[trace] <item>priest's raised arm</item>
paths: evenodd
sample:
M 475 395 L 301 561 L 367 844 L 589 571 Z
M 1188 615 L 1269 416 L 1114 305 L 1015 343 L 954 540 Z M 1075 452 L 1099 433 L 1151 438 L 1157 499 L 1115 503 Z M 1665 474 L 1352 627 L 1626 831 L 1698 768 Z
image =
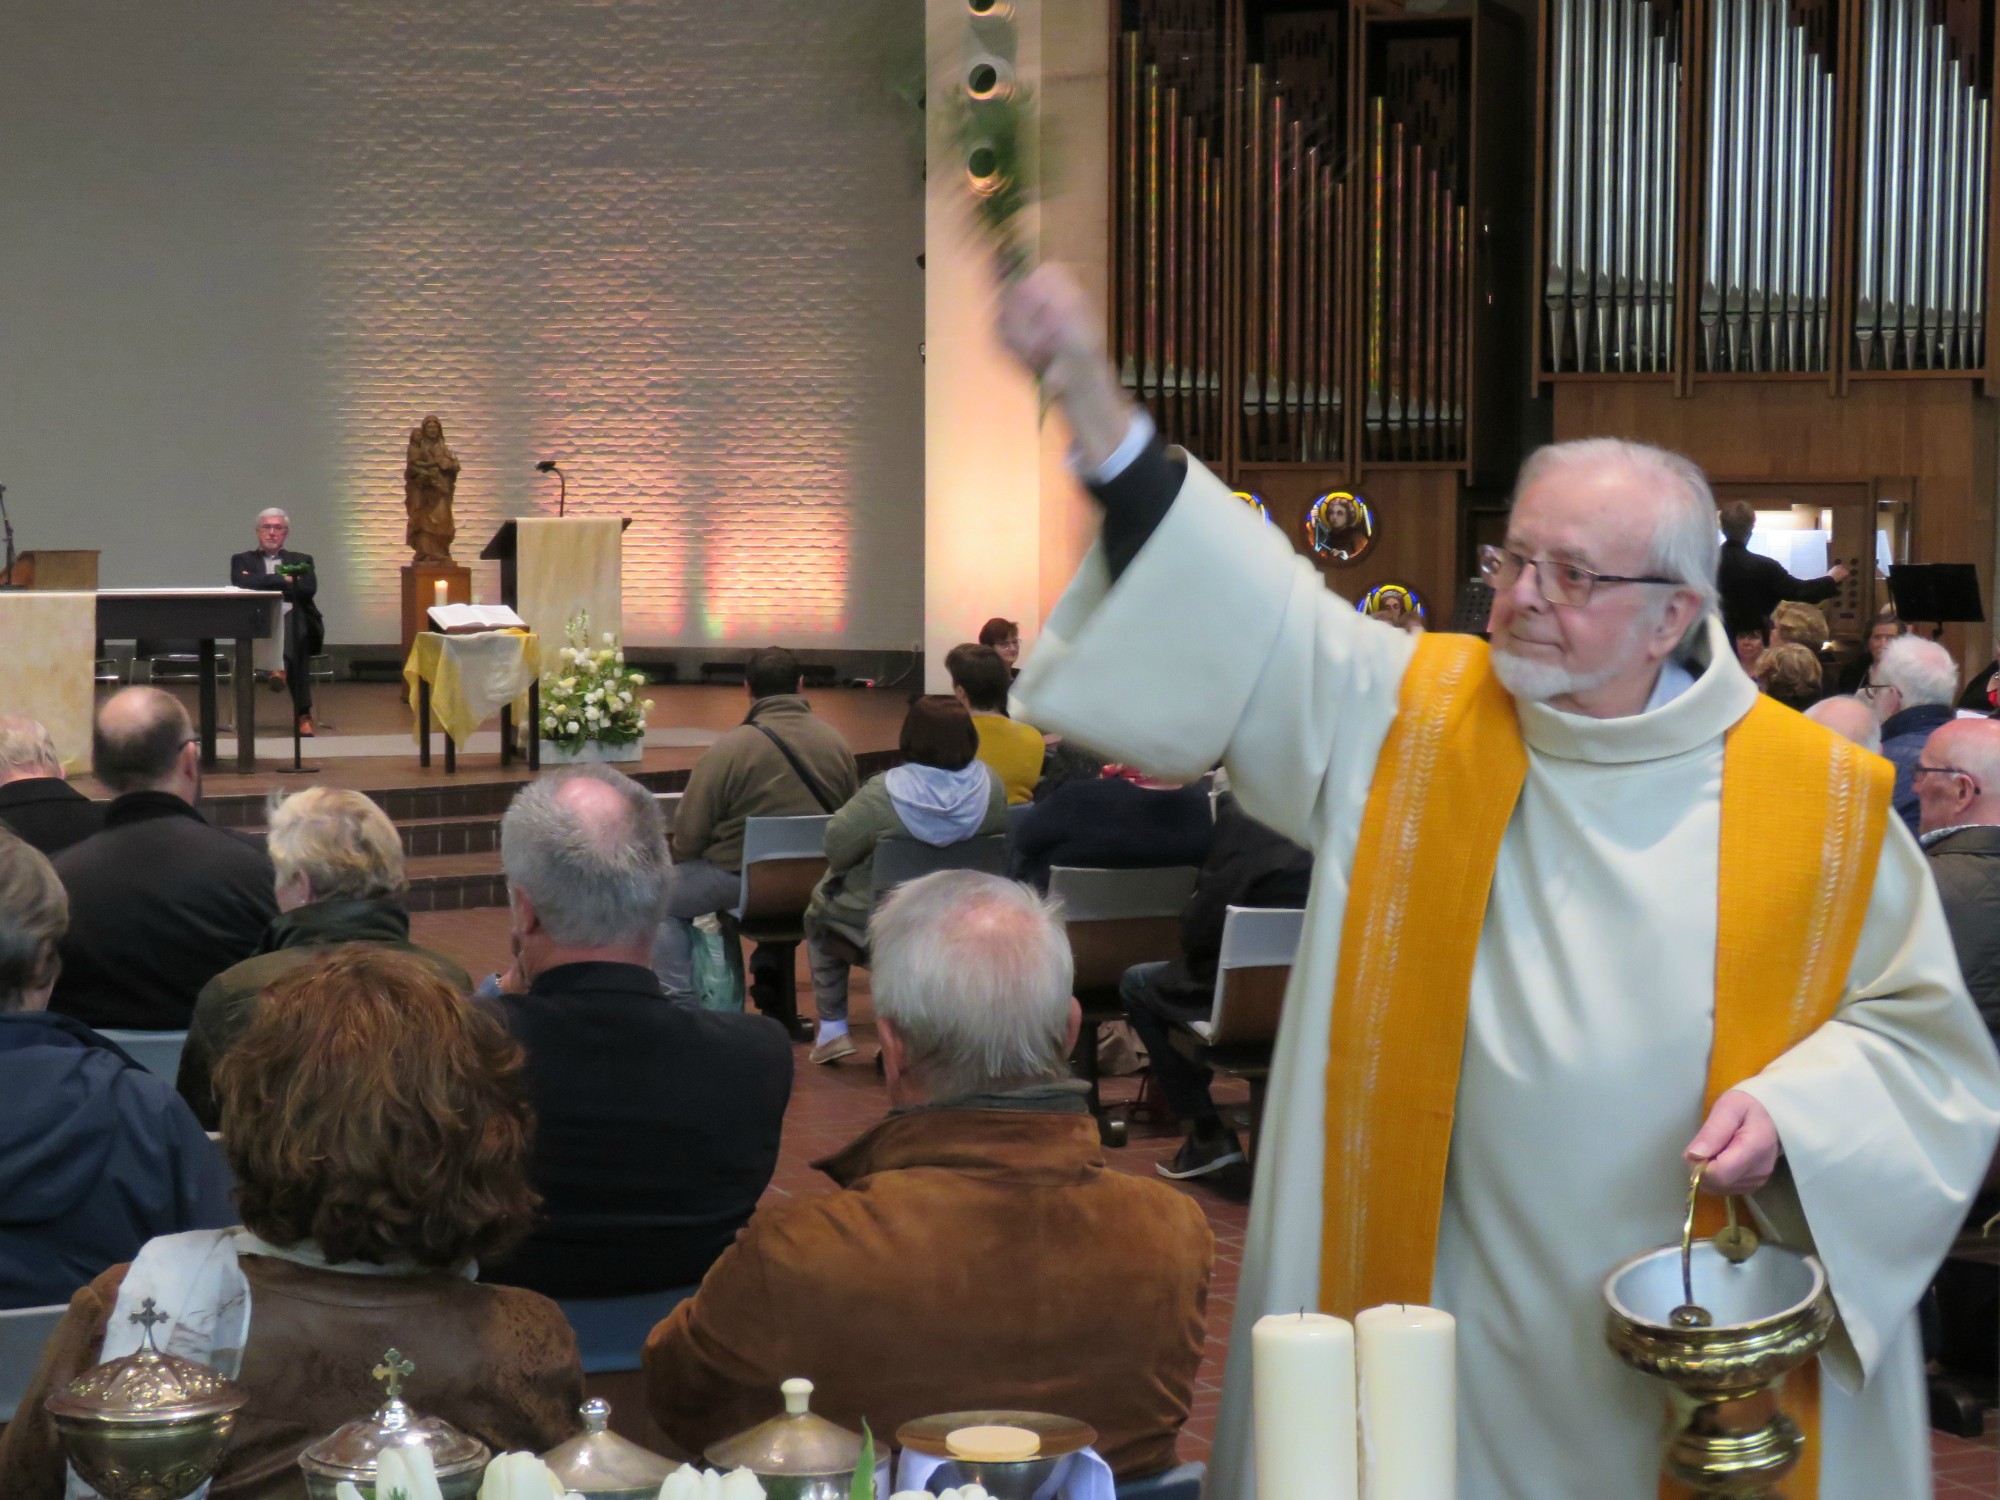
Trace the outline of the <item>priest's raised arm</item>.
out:
M 1009 290 L 1002 303 L 1002 336 L 1061 406 L 1076 439 L 1073 462 L 1104 508 L 1104 532 L 1045 626 L 1015 689 L 1026 721 L 1160 773 L 1193 777 L 1222 761 L 1247 811 L 1300 844 L 1315 846 L 1326 822 L 1316 815 L 1322 799 L 1354 803 L 1364 796 L 1414 646 L 1410 635 L 1364 617 L 1323 585 L 1317 571 L 1198 461 L 1163 446 L 1146 417 L 1126 398 L 1103 353 L 1094 311 L 1065 273 L 1046 266 Z

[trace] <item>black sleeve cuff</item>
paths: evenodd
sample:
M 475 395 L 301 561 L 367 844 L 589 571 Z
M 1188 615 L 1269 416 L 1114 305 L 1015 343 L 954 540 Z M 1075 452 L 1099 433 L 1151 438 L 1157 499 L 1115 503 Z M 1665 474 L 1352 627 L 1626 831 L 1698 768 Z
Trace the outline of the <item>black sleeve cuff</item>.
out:
M 1115 580 L 1129 565 L 1163 519 L 1181 489 L 1186 473 L 1185 463 L 1169 457 L 1164 442 L 1156 432 L 1136 458 L 1116 478 L 1088 486 L 1104 510 L 1103 543 L 1111 575 Z

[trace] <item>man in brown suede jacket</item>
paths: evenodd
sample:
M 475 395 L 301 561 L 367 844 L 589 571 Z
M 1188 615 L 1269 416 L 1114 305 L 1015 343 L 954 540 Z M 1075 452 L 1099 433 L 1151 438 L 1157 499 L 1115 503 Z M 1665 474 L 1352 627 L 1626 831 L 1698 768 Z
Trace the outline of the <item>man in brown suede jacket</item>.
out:
M 856 1431 L 864 1419 L 884 1439 L 910 1418 L 952 1410 L 1023 1407 L 1077 1417 L 1098 1429 L 1098 1450 L 1121 1478 L 1172 1467 L 1201 1355 L 1214 1242 L 1201 1209 L 1177 1189 L 1109 1169 L 1067 1058 L 1078 1028 L 1067 939 L 1054 912 L 1028 888 L 974 872 L 943 872 L 906 884 L 886 901 L 871 926 L 875 1004 L 893 1113 L 845 1150 L 818 1164 L 843 1190 L 760 1210 L 690 1298 L 651 1333 L 644 1360 L 652 1412 L 665 1433 L 690 1454 L 780 1411 L 779 1382 L 794 1375 L 815 1381 L 814 1411 Z

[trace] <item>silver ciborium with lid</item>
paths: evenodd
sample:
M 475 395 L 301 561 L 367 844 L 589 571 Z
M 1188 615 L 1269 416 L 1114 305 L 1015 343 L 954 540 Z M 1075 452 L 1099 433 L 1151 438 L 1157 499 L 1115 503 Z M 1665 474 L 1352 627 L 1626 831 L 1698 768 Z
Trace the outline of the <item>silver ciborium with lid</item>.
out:
M 1779 1407 L 1778 1390 L 1786 1375 L 1817 1354 L 1834 1322 L 1835 1310 L 1824 1268 L 1816 1257 L 1760 1242 L 1754 1232 L 1738 1224 L 1732 1201 L 1729 1227 L 1710 1240 L 1693 1239 L 1694 1206 L 1702 1178 L 1696 1170 L 1681 1244 L 1639 1254 L 1617 1267 L 1605 1281 L 1608 1343 L 1624 1362 L 1672 1387 L 1674 1425 L 1661 1466 L 1666 1475 L 1704 1496 L 1763 1497 L 1796 1466 L 1805 1441 L 1799 1427 Z
M 418 1416 L 402 1399 L 403 1381 L 416 1372 L 414 1364 L 393 1348 L 370 1373 L 383 1386 L 387 1400 L 374 1414 L 348 1423 L 303 1451 L 298 1459 L 311 1500 L 334 1500 L 340 1481 L 352 1483 L 363 1496 L 376 1500 L 375 1481 L 383 1451 L 392 1447 L 427 1448 L 444 1500 L 473 1500 L 491 1456 L 488 1447 L 438 1417 Z
M 131 1318 L 143 1328 L 143 1344 L 137 1352 L 96 1365 L 45 1401 L 65 1457 L 78 1476 L 105 1500 L 180 1500 L 212 1477 L 219 1465 L 238 1411 L 248 1398 L 242 1390 L 213 1368 L 160 1350 L 155 1346 L 154 1326 L 171 1320 L 149 1297 Z
M 786 1411 L 706 1450 L 707 1463 L 723 1473 L 745 1467 L 758 1478 L 769 1500 L 847 1500 L 863 1445 L 862 1437 L 814 1414 L 809 1409 L 812 1381 L 794 1377 L 781 1385 Z
M 582 1495 L 588 1500 L 655 1500 L 664 1479 L 682 1466 L 648 1450 L 609 1430 L 612 1405 L 600 1396 L 585 1401 L 578 1411 L 586 1430 L 542 1455 L 542 1460 L 566 1492 Z

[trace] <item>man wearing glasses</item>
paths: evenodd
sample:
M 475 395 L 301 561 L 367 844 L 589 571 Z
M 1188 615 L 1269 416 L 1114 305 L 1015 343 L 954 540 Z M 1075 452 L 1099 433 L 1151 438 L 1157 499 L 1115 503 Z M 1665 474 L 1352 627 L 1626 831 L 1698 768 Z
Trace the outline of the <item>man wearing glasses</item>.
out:
M 184 705 L 161 689 L 134 685 L 111 695 L 98 709 L 93 738 L 93 773 L 113 794 L 100 831 L 61 851 L 53 862 L 69 898 L 69 926 L 59 948 L 61 967 L 49 1008 L 97 1027 L 174 1031 L 187 1029 L 197 995 L 211 977 L 257 951 L 270 921 L 278 914 L 274 871 L 261 839 L 211 825 L 199 810 L 202 786 L 199 743 Z
M 2000 1039 L 2000 720 L 1966 719 L 1947 723 L 1929 736 L 1913 769 L 1913 782 L 1920 811 L 1920 840 L 1928 856 L 1967 985 L 1991 1032 Z
M 1816 1386 L 1788 1387 L 1782 1400 L 1823 1435 L 1814 1455 L 1822 1500 L 1929 1494 L 1915 1306 L 1979 1183 L 2000 1127 L 2000 1068 L 1968 997 L 1917 844 L 1890 814 L 1888 766 L 1759 694 L 1738 666 L 1715 611 L 1716 509 L 1701 472 L 1676 454 L 1608 439 L 1543 448 L 1521 470 L 1505 540 L 1480 563 L 1495 591 L 1490 644 L 1437 631 L 1417 639 L 1363 618 L 1198 462 L 1165 448 L 1103 357 L 1100 318 L 1064 271 L 1046 266 L 1002 290 L 1000 336 L 1069 420 L 1075 466 L 1105 510 L 1103 538 L 1046 624 L 1016 690 L 1025 717 L 1161 774 L 1191 776 L 1222 760 L 1247 811 L 1319 856 L 1273 1064 L 1215 1461 L 1220 1492 L 1251 1500 L 1249 1321 L 1309 1305 L 1344 1316 L 1383 1302 L 1434 1302 L 1458 1318 L 1459 1500 L 1650 1500 L 1656 1493 L 1661 1396 L 1606 1351 L 1600 1285 L 1614 1264 L 1677 1238 L 1694 1162 L 1708 1192 L 1748 1195 L 1765 1230 L 1825 1262 L 1842 1314 Z

